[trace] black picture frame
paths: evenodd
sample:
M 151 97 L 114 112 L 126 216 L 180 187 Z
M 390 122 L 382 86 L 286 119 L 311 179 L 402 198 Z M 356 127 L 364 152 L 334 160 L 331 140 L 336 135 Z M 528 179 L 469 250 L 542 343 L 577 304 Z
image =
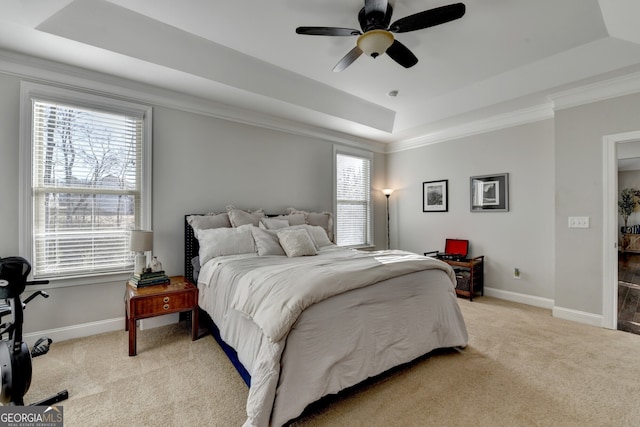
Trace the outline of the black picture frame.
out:
M 448 180 L 439 180 L 433 181 L 423 182 L 423 212 L 448 212 Z
M 470 206 L 471 212 L 505 212 L 509 211 L 509 173 L 498 174 L 475 176 L 470 177 Z

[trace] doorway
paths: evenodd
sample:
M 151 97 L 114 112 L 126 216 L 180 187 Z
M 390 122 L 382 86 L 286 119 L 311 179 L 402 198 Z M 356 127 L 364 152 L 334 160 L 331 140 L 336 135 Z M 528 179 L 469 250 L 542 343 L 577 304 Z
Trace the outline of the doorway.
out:
M 623 200 L 627 200 L 625 215 L 621 216 L 625 222 L 618 223 L 618 227 L 624 231 L 622 235 L 618 261 L 618 283 L 617 330 L 640 334 L 640 209 L 637 203 L 640 199 L 640 142 L 631 142 L 617 144 L 618 193 L 626 196 Z
M 640 250 L 628 247 L 628 242 L 624 242 L 625 248 L 619 248 L 618 244 L 621 236 L 620 229 L 618 207 L 618 199 L 619 189 L 632 187 L 633 176 L 621 175 L 619 183 L 619 170 L 632 170 L 632 163 L 638 164 L 638 185 L 640 191 L 640 131 L 611 135 L 603 137 L 604 147 L 604 171 L 603 244 L 603 326 L 612 329 L 618 329 L 640 334 Z M 636 212 L 635 222 L 640 223 L 640 212 Z M 634 237 L 640 245 L 640 235 Z M 621 249 L 635 249 L 630 251 Z

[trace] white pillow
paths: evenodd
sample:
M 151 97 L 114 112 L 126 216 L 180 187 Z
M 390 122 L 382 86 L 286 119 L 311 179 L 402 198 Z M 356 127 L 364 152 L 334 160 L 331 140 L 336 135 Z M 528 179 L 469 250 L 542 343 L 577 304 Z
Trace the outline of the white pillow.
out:
M 277 232 L 277 234 L 280 244 L 288 257 L 308 256 L 317 254 L 317 250 L 313 241 L 307 230 L 303 229 L 284 229 Z
M 271 230 L 275 230 L 287 227 L 290 225 L 288 219 L 270 218 L 265 217 L 260 220 L 260 225 L 267 229 Z
M 251 230 L 257 249 L 258 255 L 262 256 L 269 255 L 286 255 L 279 242 L 276 230 L 267 230 L 256 227 L 252 227 Z
M 231 255 L 249 253 L 256 253 L 256 248 L 252 233 L 250 228 L 216 228 L 200 230 L 198 239 L 200 247 L 199 251 L 200 263 L 202 266 L 209 260 L 216 257 L 224 255 Z
M 229 228 L 231 225 L 228 214 L 226 213 L 215 214 L 199 215 L 191 215 L 187 216 L 187 223 L 193 228 L 195 237 L 198 238 L 198 231 L 205 229 L 209 229 L 216 228 L 225 227 Z

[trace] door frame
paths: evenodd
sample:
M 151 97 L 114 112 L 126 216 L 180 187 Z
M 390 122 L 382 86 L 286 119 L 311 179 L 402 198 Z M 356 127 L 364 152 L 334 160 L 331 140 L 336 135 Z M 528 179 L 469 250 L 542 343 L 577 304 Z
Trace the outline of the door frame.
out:
M 617 148 L 619 143 L 635 142 L 640 141 L 640 131 L 634 131 L 603 136 L 603 242 L 603 294 L 602 298 L 603 306 L 603 327 L 611 329 L 617 329 L 618 283 L 618 211 L 617 207 L 618 199 L 618 167 Z

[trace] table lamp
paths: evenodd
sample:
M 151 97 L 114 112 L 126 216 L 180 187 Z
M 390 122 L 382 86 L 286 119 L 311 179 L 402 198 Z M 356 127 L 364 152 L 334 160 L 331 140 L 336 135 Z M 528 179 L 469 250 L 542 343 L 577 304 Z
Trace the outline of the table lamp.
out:
M 153 250 L 153 232 L 146 230 L 132 230 L 130 238 L 130 250 L 136 253 L 135 259 L 134 270 L 134 274 L 141 274 L 147 265 L 146 261 L 147 261 L 145 252 Z

